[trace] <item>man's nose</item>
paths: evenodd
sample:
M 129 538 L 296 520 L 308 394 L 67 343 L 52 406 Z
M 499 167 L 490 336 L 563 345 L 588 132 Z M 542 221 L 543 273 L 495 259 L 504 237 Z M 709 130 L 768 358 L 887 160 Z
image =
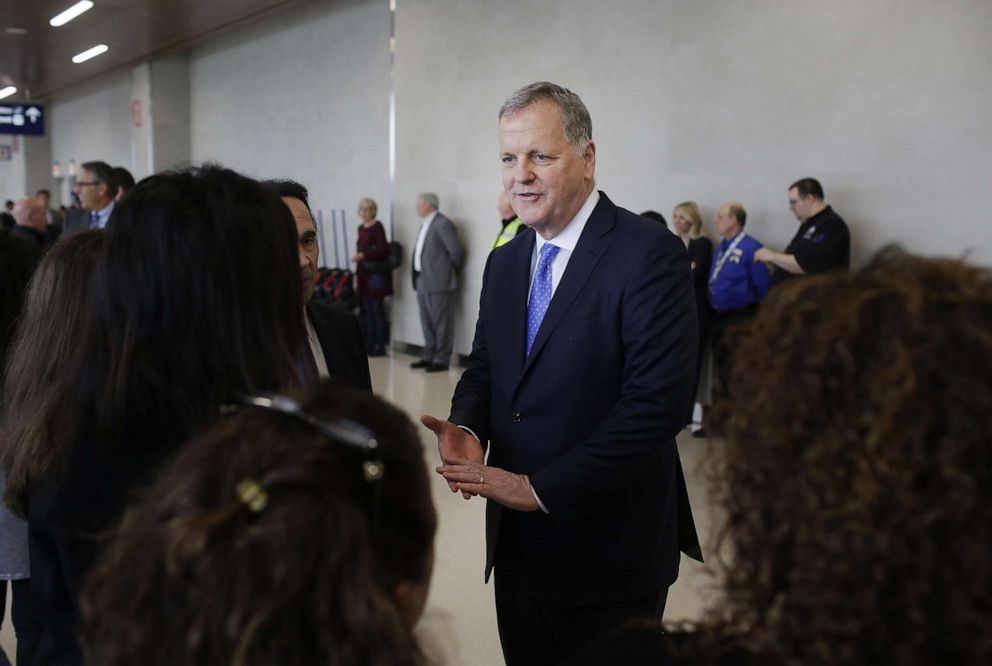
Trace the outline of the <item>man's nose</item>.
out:
M 299 255 L 299 264 L 302 268 L 308 266 L 311 262 L 308 254 L 301 248 L 298 253 Z
M 526 183 L 532 181 L 534 177 L 534 173 L 530 161 L 525 159 L 526 160 L 519 160 L 513 168 L 512 172 L 513 178 L 515 182 Z

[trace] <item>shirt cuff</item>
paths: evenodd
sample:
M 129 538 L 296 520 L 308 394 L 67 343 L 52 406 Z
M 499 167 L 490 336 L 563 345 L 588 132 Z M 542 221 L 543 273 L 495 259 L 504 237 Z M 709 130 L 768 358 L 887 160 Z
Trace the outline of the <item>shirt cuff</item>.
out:
M 475 432 L 470 428 L 465 426 L 459 425 L 458 426 L 459 428 L 473 436 L 476 440 L 481 442 L 481 440 Z
M 531 491 L 541 510 L 546 514 L 550 514 L 550 513 L 541 500 L 537 494 L 533 486 L 531 486 Z

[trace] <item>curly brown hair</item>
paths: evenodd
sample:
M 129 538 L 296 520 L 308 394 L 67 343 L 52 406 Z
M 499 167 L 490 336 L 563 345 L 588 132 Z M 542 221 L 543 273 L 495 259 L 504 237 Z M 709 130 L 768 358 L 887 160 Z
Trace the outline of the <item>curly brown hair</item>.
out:
M 362 473 L 363 453 L 339 443 L 302 421 L 268 410 L 248 409 L 218 422 L 211 430 L 192 441 L 149 489 L 142 500 L 125 514 L 117 535 L 86 582 L 82 595 L 82 635 L 88 662 L 105 666 L 148 666 L 377 665 L 414 665 L 422 659 L 410 626 L 412 619 L 396 598 L 397 585 L 407 582 L 426 587 L 430 577 L 436 520 L 422 447 L 412 422 L 397 409 L 368 395 L 323 385 L 311 390 L 301 406 L 320 420 L 346 417 L 374 431 L 383 468 L 379 500 L 374 502 Z M 239 488 L 248 479 L 267 493 L 267 506 L 252 508 Z
M 718 543 L 726 596 L 699 628 L 700 644 L 733 636 L 764 664 L 992 664 L 992 273 L 956 260 L 914 257 L 896 248 L 886 248 L 857 273 L 816 276 L 788 283 L 770 294 L 756 319 L 740 331 L 730 385 L 731 416 L 724 421 L 725 449 L 714 469 L 718 503 L 727 513 Z

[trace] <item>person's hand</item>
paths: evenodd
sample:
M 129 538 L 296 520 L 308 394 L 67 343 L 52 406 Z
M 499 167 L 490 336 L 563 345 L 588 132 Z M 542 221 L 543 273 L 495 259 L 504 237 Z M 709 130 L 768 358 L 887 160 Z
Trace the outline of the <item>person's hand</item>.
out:
M 358 252 L 351 257 L 351 261 L 355 263 L 357 263 L 363 260 L 364 258 L 364 253 L 360 252 Z
M 482 464 L 484 460 L 484 453 L 481 443 L 474 437 L 454 424 L 441 420 L 429 415 L 421 415 L 421 423 L 435 434 L 437 438 L 439 455 L 444 465 Z M 449 482 L 449 488 L 455 493 L 458 489 L 453 482 Z M 463 490 L 463 498 L 468 499 L 473 495 Z
M 497 502 L 509 508 L 521 511 L 537 511 L 539 507 L 527 476 L 512 473 L 500 468 L 474 464 L 464 465 L 444 465 L 437 467 L 436 471 L 444 477 L 453 488 L 471 496 L 479 495 Z
M 754 257 L 754 261 L 758 262 L 762 262 L 768 264 L 772 264 L 774 252 L 768 248 L 762 247 L 755 251 Z

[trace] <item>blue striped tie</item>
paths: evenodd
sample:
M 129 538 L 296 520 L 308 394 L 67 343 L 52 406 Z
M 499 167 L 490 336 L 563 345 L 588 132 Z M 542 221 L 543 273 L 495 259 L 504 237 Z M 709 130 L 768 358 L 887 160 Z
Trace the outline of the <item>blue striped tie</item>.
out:
M 552 275 L 551 266 L 560 248 L 548 243 L 542 247 L 529 299 L 528 306 L 527 340 L 526 353 L 528 357 L 552 296 Z

